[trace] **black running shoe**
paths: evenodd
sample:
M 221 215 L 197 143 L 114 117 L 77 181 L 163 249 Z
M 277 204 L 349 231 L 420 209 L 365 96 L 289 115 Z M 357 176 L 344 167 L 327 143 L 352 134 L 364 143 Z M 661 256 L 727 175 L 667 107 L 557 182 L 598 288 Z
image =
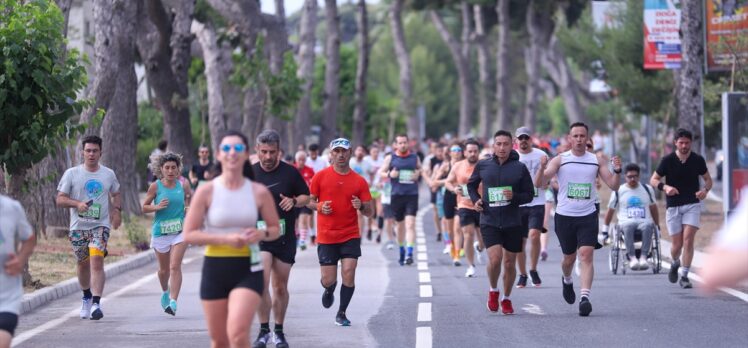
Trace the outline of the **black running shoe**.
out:
M 579 303 L 579 315 L 584 317 L 589 316 L 592 310 L 592 306 L 587 296 L 582 296 Z
M 519 275 L 519 278 L 516 285 L 517 288 L 522 288 L 526 287 L 528 278 L 527 275 Z
M 574 303 L 576 298 L 573 286 L 573 282 L 572 284 L 567 284 L 563 281 L 563 277 L 562 276 L 563 296 L 565 300 L 568 304 L 572 304 Z
M 671 266 L 670 270 L 668 274 L 668 279 L 671 283 L 675 283 L 678 279 L 678 271 L 680 267 L 680 262 L 681 261 L 677 260 L 671 264 Z
M 350 320 L 348 320 L 345 314 L 346 313 L 341 313 L 339 312 L 336 316 L 335 323 L 336 325 L 341 326 L 351 326 L 351 324 Z
M 289 345 L 286 340 L 283 332 L 274 332 L 274 339 L 275 347 L 278 348 L 289 348 Z
M 414 264 L 413 263 L 414 261 L 412 255 L 408 255 L 405 260 L 405 264 L 408 265 Z
M 679 285 L 684 289 L 688 289 L 692 288 L 692 284 L 689 279 L 688 277 L 682 276 L 681 278 L 680 276 Z
M 443 241 L 442 240 L 442 235 L 441 233 L 437 233 L 436 237 L 436 241 L 439 242 Z
M 265 330 L 260 330 L 260 332 L 256 340 L 252 343 L 252 348 L 265 348 L 267 345 L 272 336 L 270 332 Z
M 334 302 L 334 287 L 333 290 L 329 292 L 326 288 L 324 291 L 322 297 L 322 304 L 324 308 L 330 308 Z
M 539 287 L 541 284 L 541 280 L 537 271 L 535 270 L 531 270 L 529 271 L 532 282 L 532 283 L 535 287 Z
M 367 232 L 367 240 L 371 241 L 372 239 L 372 231 L 370 228 Z
M 379 243 L 377 244 L 381 243 L 381 232 L 377 235 L 376 239 L 376 243 Z

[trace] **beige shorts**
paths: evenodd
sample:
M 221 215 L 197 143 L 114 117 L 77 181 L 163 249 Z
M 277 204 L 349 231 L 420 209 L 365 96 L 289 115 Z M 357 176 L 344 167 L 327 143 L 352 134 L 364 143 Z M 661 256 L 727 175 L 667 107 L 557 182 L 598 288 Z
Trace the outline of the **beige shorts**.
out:
M 694 203 L 686 205 L 674 207 L 668 207 L 666 213 L 666 222 L 669 234 L 670 235 L 676 235 L 682 232 L 684 228 L 683 225 L 690 225 L 700 229 L 700 218 L 702 203 Z

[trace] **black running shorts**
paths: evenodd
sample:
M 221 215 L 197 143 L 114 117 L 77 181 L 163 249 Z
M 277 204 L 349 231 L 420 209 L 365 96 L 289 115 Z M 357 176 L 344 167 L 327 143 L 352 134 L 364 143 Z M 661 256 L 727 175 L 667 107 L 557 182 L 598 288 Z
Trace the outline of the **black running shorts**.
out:
M 349 258 L 358 259 L 361 255 L 361 238 L 354 238 L 342 243 L 330 244 L 318 244 L 317 251 L 320 265 L 325 266 L 336 265 L 340 259 Z
M 287 240 L 282 237 L 278 240 L 267 242 L 260 242 L 260 250 L 264 252 L 269 252 L 274 257 L 278 259 L 283 262 L 291 265 L 295 263 L 296 247 L 295 238 Z
M 404 221 L 405 216 L 416 216 L 418 209 L 418 195 L 393 195 L 391 198 L 391 207 L 393 211 L 396 222 Z
M 6 312 L 0 312 L 0 331 L 5 331 L 9 333 L 13 336 L 18 323 L 18 315 L 14 313 Z
M 390 204 L 382 204 L 383 214 L 384 219 L 393 219 L 394 217 L 394 213 Z
M 554 218 L 556 234 L 557 234 L 562 251 L 566 255 L 574 254 L 580 246 L 595 246 L 597 242 L 598 229 L 599 223 L 598 213 L 594 212 L 588 215 L 576 217 L 562 215 L 557 212 Z
M 457 203 L 456 194 L 448 190 L 447 189 L 444 193 L 443 203 L 444 207 L 444 219 L 454 219 L 456 213 L 457 207 L 456 209 Z
M 480 213 L 473 209 L 459 208 L 458 211 L 458 215 L 460 218 L 460 226 L 463 227 L 473 225 L 477 227 L 480 226 Z
M 545 205 L 536 205 L 538 206 L 524 207 L 520 207 L 521 223 L 523 227 L 524 234 L 524 238 L 528 238 L 529 230 L 534 229 L 540 230 L 543 234 L 548 231 L 543 232 L 543 222 L 545 214 Z
M 263 289 L 263 271 L 252 272 L 250 269 L 250 257 L 210 257 L 206 256 L 204 259 L 200 289 L 200 298 L 203 300 L 211 300 L 224 299 L 228 298 L 231 291 L 236 288 L 247 288 L 252 290 L 262 297 Z
M 485 245 L 487 249 L 495 245 L 501 245 L 506 250 L 510 252 L 518 253 L 522 251 L 522 247 L 523 229 L 521 225 L 503 228 L 485 225 L 480 225 L 480 231 Z

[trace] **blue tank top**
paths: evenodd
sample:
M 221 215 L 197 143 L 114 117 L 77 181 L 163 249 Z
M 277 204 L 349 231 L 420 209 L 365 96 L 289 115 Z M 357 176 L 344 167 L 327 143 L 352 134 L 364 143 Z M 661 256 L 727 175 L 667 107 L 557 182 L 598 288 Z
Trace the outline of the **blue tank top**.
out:
M 152 235 L 155 237 L 178 234 L 182 232 L 185 213 L 184 191 L 181 182 L 177 180 L 174 188 L 168 188 L 162 184 L 161 180 L 157 180 L 157 189 L 156 196 L 152 204 L 157 205 L 164 199 L 168 199 L 169 203 L 165 209 L 156 212 L 152 227 Z
M 413 174 L 417 166 L 417 158 L 416 154 L 412 153 L 405 157 L 401 157 L 393 153 L 390 165 L 392 169 L 396 169 L 400 172 L 398 178 L 392 178 L 392 186 L 391 195 L 418 195 L 418 181 L 413 179 Z

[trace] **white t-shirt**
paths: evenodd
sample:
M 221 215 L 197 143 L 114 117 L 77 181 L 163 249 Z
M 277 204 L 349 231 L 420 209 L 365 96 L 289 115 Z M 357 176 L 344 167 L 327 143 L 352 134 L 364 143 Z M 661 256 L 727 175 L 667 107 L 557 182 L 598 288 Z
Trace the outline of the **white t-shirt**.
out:
M 17 242 L 27 240 L 33 235 L 33 231 L 27 219 L 25 212 L 19 202 L 0 194 L 0 312 L 9 312 L 17 315 L 20 311 L 21 303 L 23 292 L 21 275 L 11 276 L 5 273 L 4 266 L 8 258 L 11 253 L 15 254 L 17 251 L 15 247 Z
M 532 148 L 531 152 L 527 154 L 523 154 L 522 152 L 518 151 L 520 159 L 518 160 L 527 166 L 534 184 L 536 177 L 536 175 L 540 167 L 541 158 L 547 156 L 545 152 L 536 148 Z M 541 205 L 545 205 L 545 196 L 543 191 L 536 188 L 534 188 L 534 193 L 533 200 L 529 203 L 520 206 L 523 207 L 528 207 Z
M 314 170 L 315 173 L 318 173 L 329 165 L 327 158 L 322 156 L 319 156 L 314 160 L 309 156 L 306 161 L 306 165 L 310 167 Z
M 365 179 L 367 183 L 371 186 L 371 181 L 373 170 L 373 168 L 370 162 L 363 158 L 359 162 L 357 158 L 354 157 L 349 160 L 349 164 L 352 170 L 354 171 Z
M 556 212 L 565 216 L 585 216 L 594 213 L 596 209 L 595 205 L 596 199 L 595 180 L 597 176 L 599 168 L 599 163 L 595 154 L 586 152 L 581 156 L 576 156 L 569 150 L 559 155 L 561 159 L 561 163 L 557 175 L 559 186 L 558 202 Z
M 654 197 L 654 191 L 652 187 L 646 184 L 639 183 L 636 188 L 631 188 L 626 184 L 620 186 L 616 195 L 615 191 L 611 196 L 608 205 L 608 209 L 617 209 L 617 217 L 619 222 L 640 221 L 648 220 L 652 222 L 652 217 L 649 208 L 650 204 L 655 204 Z
M 119 192 L 120 185 L 114 172 L 101 164 L 96 172 L 91 172 L 85 169 L 84 164 L 70 168 L 65 171 L 57 188 L 58 191 L 67 194 L 73 199 L 85 202 L 92 201 L 87 213 L 79 214 L 77 208 L 70 208 L 70 230 L 89 230 L 99 227 L 104 227 L 111 228 L 109 213 L 109 194 Z

